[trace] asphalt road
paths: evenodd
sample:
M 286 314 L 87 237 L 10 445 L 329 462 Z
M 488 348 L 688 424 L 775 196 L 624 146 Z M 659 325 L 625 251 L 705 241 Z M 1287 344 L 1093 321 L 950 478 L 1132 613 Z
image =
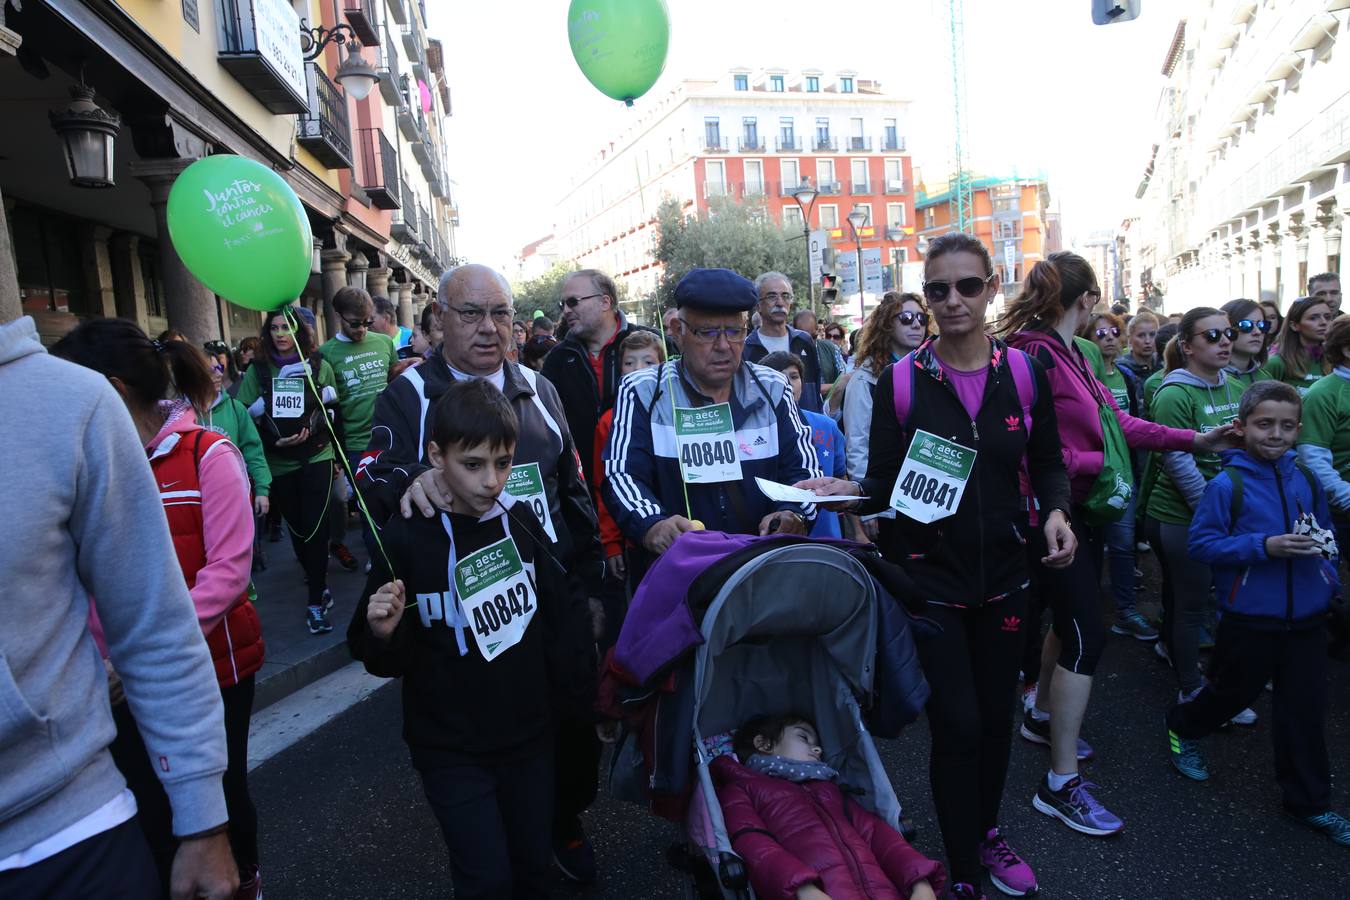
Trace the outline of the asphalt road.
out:
M 1082 836 L 1034 810 L 1029 802 L 1048 764 L 1047 750 L 1016 737 L 1001 820 L 1005 835 L 1036 869 L 1044 898 L 1143 898 L 1350 897 L 1350 849 L 1338 847 L 1281 815 L 1270 747 L 1268 694 L 1256 704 L 1259 724 L 1213 737 L 1207 742 L 1211 779 L 1203 785 L 1187 781 L 1170 767 L 1160 715 L 1175 692 L 1175 681 L 1147 645 L 1113 635 L 1101 668 L 1083 735 L 1097 748 L 1098 759 L 1084 770 L 1101 788 L 1098 797 L 1127 823 L 1123 833 L 1107 840 Z M 264 882 L 268 897 L 302 900 L 339 897 L 402 900 L 451 897 L 444 846 L 400 737 L 399 688 L 391 683 L 257 769 L 250 778 L 261 821 Z M 633 806 L 606 798 L 603 794 L 586 817 L 601 869 L 600 883 L 585 891 L 558 882 L 558 895 L 603 898 L 671 898 L 681 896 L 679 875 L 665 864 L 665 850 L 677 835 L 675 827 Z M 925 777 L 929 739 L 922 719 L 897 740 L 877 742 L 907 813 L 920 827 L 916 846 L 930 855 L 942 853 Z M 1328 732 L 1337 807 L 1350 815 L 1350 664 L 1333 662 Z

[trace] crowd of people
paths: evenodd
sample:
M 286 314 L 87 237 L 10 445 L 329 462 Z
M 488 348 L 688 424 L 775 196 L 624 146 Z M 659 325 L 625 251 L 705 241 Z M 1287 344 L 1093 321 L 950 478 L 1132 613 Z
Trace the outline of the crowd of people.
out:
M 807 715 L 772 709 L 744 724 L 712 769 L 733 841 L 760 893 L 799 898 L 982 896 L 983 877 L 1008 896 L 1034 894 L 1040 882 L 999 824 L 1013 734 L 1049 749 L 1047 768 L 1030 804 L 1078 833 L 1105 838 L 1125 827 L 1082 768 L 1097 755 L 1082 729 L 1108 633 L 1152 644 L 1178 688 L 1155 742 L 1184 778 L 1209 779 L 1202 740 L 1217 729 L 1254 724 L 1256 697 L 1272 692 L 1275 771 L 1286 812 L 1338 844 L 1350 847 L 1350 821 L 1333 810 L 1325 727 L 1328 639 L 1345 641 L 1336 546 L 1350 537 L 1350 316 L 1341 316 L 1339 278 L 1320 274 L 1287 310 L 1245 298 L 1168 316 L 1106 305 L 1091 265 L 1067 251 L 1038 262 L 1000 316 L 988 315 L 1001 286 L 986 248 L 969 234 L 946 234 L 928 244 L 922 293 L 887 293 L 853 334 L 799 304 L 787 275 L 708 268 L 685 273 L 658 327 L 630 322 L 606 273 L 580 269 L 561 282 L 559 320 L 518 321 L 508 280 L 485 265 L 451 269 L 413 328 L 399 327 L 394 303 L 352 287 L 336 292 L 334 337 L 320 345 L 312 312 L 297 305 L 266 314 L 258 337 L 198 349 L 174 332 L 153 339 L 125 319 L 84 322 L 45 352 L 29 318 L 0 326 L 0 413 L 51 412 L 22 433 L 6 428 L 0 450 L 23 469 L 0 569 L 27 589 L 0 641 L 0 896 L 261 897 L 257 820 L 247 783 L 248 727 L 265 644 L 251 578 L 283 523 L 305 584 L 304 623 L 314 635 L 332 631 L 328 561 L 359 565 L 344 543 L 349 509 L 359 510 L 369 575 L 345 637 L 370 673 L 402 679 L 405 742 L 446 844 L 456 897 L 545 897 L 553 867 L 580 884 L 598 877 L 582 815 L 598 795 L 601 751 L 621 725 L 596 712 L 597 667 L 650 567 L 688 532 L 842 539 L 873 545 L 906 574 L 930 628 L 917 650 L 929 688 L 930 784 L 945 862 L 927 858 L 849 795 Z M 1144 615 L 1139 555 L 1153 552 L 1162 571 L 1160 620 Z M 770 498 L 757 480 L 812 490 L 815 503 Z M 1104 568 L 1115 613 L 1100 607 Z

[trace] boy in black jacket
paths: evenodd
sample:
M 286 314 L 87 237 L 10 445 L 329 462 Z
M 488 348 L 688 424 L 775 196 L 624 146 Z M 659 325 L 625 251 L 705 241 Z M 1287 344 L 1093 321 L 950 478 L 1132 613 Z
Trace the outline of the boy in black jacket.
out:
M 379 537 L 397 578 L 377 555 L 362 599 L 347 632 L 351 651 L 373 675 L 403 678 L 404 737 L 446 841 L 456 898 L 546 897 L 548 893 L 553 786 L 552 734 L 555 715 L 587 711 L 594 692 L 595 666 L 586 599 L 572 592 L 541 525 L 527 506 L 501 493 L 511 470 L 518 423 L 508 400 L 484 379 L 455 382 L 437 402 L 427 453 L 450 504 L 435 517 L 391 518 Z

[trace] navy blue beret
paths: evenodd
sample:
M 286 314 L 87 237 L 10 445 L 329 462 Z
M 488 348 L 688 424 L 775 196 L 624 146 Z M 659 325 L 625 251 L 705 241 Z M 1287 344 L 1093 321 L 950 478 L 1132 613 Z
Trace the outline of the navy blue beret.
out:
M 680 280 L 675 290 L 676 305 L 682 309 L 686 308 L 715 313 L 747 312 L 756 306 L 758 298 L 753 282 L 732 270 L 723 268 L 694 268 Z
M 312 328 L 316 328 L 316 320 L 313 311 L 304 305 L 294 305 L 292 309 L 293 314 Z

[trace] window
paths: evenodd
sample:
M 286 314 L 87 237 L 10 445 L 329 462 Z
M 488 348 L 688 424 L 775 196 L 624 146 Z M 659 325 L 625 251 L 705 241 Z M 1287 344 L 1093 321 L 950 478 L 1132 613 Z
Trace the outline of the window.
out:
M 780 166 L 781 179 L 783 187 L 784 193 L 790 193 L 798 187 L 801 183 L 798 160 L 792 159 L 781 161 Z
M 745 190 L 745 195 L 760 195 L 764 193 L 763 162 L 759 160 L 746 160 L 744 164 Z
M 720 122 L 719 118 L 715 117 L 705 117 L 705 148 L 709 150 L 716 150 L 721 149 Z
M 859 117 L 850 118 L 850 134 L 849 149 L 856 151 L 871 150 L 865 137 L 864 130 L 864 120 Z
M 906 226 L 905 205 L 902 203 L 887 203 L 887 229 L 900 229 Z
M 12 230 L 14 259 L 16 264 L 20 301 L 25 314 L 46 311 L 57 311 L 83 315 L 93 311 L 86 306 L 85 283 L 76 220 L 20 203 L 9 215 Z
M 789 149 L 793 150 L 797 149 L 795 138 L 795 126 L 793 117 L 780 117 L 780 142 L 779 149 Z
M 839 228 L 839 219 L 837 205 L 829 204 L 819 206 L 820 214 L 820 226 L 824 229 L 830 230 Z
M 854 79 L 851 77 L 840 77 L 840 93 L 854 93 Z
M 757 117 L 744 117 L 742 120 L 743 132 L 743 149 L 752 150 L 759 148 L 760 144 L 758 137 L 757 121 Z
M 864 222 L 864 227 L 872 225 L 872 209 L 871 204 L 865 203 L 858 203 L 853 205 L 851 212 L 861 212 L 865 215 Z
M 903 193 L 904 188 L 903 181 L 903 170 L 901 160 L 897 159 L 888 159 L 884 161 L 885 192 L 890 193 Z
M 856 194 L 870 193 L 870 184 L 868 174 L 868 162 L 864 159 L 853 159 L 851 163 L 851 180 L 852 192 Z
M 706 162 L 705 193 L 706 197 L 722 196 L 726 194 L 725 165 L 721 160 L 710 160 Z
M 924 228 L 927 230 L 935 227 L 935 209 L 931 207 L 924 210 Z
M 909 261 L 909 247 L 899 247 L 894 250 L 895 257 L 895 261 L 900 264 L 907 264 Z
M 734 90 L 739 91 L 748 91 L 748 76 L 745 74 L 734 74 Z
M 783 226 L 786 228 L 792 228 L 799 229 L 803 227 L 803 223 L 801 209 L 794 205 L 789 206 L 784 206 L 782 210 L 783 218 Z
M 894 118 L 885 118 L 883 122 L 884 149 L 891 150 L 896 150 L 901 149 L 899 142 L 897 120 Z
M 784 92 L 785 86 L 784 76 L 780 75 L 770 75 L 770 92 Z
M 816 145 L 817 149 L 830 149 L 830 121 L 828 117 L 818 117 L 816 120 Z
M 820 92 L 819 76 L 807 76 L 805 80 L 806 82 L 806 92 Z
M 835 170 L 834 161 L 830 159 L 817 160 L 818 191 L 822 192 L 835 193 L 839 190 L 835 178 Z

